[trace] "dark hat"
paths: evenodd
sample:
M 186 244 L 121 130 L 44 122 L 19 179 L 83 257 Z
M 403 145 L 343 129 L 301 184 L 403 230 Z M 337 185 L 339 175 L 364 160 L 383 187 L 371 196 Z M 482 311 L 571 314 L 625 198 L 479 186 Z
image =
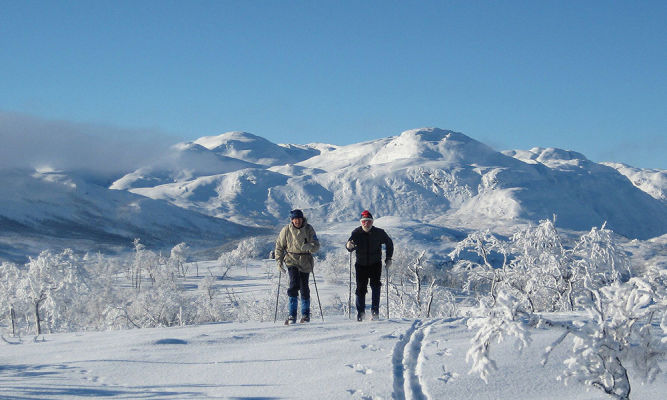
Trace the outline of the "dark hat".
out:
M 290 219 L 300 218 L 304 218 L 304 215 L 302 211 L 298 209 L 297 209 L 290 211 Z
M 361 220 L 373 220 L 373 216 L 372 215 L 368 210 L 364 210 L 361 214 Z

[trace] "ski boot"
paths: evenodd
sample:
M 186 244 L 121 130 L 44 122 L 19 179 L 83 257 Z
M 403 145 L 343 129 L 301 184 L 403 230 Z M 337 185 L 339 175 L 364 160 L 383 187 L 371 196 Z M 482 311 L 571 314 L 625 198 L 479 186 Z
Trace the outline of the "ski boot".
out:
M 310 322 L 310 299 L 303 299 L 302 297 L 301 302 L 301 313 L 302 317 L 299 323 L 303 323 Z

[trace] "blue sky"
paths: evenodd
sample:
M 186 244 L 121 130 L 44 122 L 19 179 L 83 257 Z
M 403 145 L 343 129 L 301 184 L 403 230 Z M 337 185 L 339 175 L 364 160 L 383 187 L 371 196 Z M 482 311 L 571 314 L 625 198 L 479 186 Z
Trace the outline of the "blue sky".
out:
M 499 150 L 556 147 L 578 151 L 595 161 L 618 161 L 645 168 L 667 168 L 667 1 L 402 1 L 28 1 L 0 0 L 0 113 L 19 113 L 22 117 L 119 128 L 94 129 L 92 134 L 125 136 L 173 143 L 234 130 L 248 131 L 277 143 L 323 142 L 342 145 L 395 135 L 407 129 L 433 126 L 462 132 Z

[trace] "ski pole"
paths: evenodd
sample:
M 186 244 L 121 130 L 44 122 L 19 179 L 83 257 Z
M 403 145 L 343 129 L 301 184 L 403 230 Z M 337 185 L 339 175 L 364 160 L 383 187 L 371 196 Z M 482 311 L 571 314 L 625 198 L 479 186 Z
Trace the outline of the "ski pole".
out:
M 275 310 L 274 319 L 274 323 L 276 323 L 277 318 L 278 304 L 280 288 L 281 277 L 282 273 L 282 269 L 279 269 L 279 279 L 277 292 Z
M 314 271 L 313 272 L 313 280 L 315 288 L 318 301 L 318 305 L 319 307 L 322 320 L 324 322 L 323 314 L 321 304 L 319 295 L 316 282 Z
M 348 254 L 350 255 L 349 270 L 349 287 L 348 306 L 348 319 L 351 319 L 351 288 L 352 268 L 352 251 Z
M 387 319 L 389 319 L 389 274 L 388 267 L 386 267 L 386 292 L 387 310 Z

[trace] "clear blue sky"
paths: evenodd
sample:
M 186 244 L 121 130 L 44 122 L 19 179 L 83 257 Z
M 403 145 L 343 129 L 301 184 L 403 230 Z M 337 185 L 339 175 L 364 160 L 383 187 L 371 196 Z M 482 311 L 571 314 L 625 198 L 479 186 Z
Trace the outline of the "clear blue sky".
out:
M 556 147 L 579 151 L 595 161 L 618 161 L 645 168 L 667 168 L 667 1 L 282 1 L 32 1 L 0 0 L 0 111 L 69 122 L 108 125 L 130 130 L 135 135 L 163 136 L 170 144 L 233 130 L 249 131 L 277 143 L 325 142 L 342 145 L 399 134 L 402 130 L 431 126 L 462 132 L 499 150 Z

